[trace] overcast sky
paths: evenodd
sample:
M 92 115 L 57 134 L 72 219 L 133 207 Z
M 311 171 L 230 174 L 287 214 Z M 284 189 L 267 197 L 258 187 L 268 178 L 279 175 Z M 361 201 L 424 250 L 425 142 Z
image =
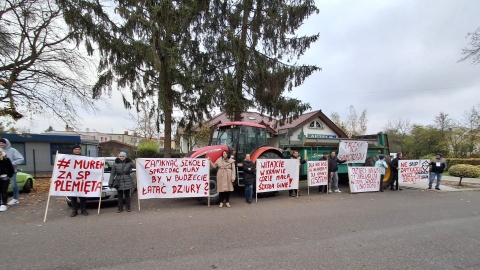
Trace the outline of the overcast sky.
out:
M 301 57 L 301 62 L 319 66 L 323 70 L 310 76 L 303 85 L 295 89 L 288 95 L 310 103 L 313 110 L 322 110 L 328 117 L 333 112 L 337 112 L 345 119 L 350 105 L 354 106 L 359 116 L 363 109 L 367 109 L 368 129 L 367 133 L 375 133 L 381 131 L 388 121 L 403 118 L 422 125 L 432 124 L 435 116 L 442 112 L 449 114 L 452 118 L 459 119 L 465 111 L 480 103 L 480 65 L 475 65 L 470 62 L 458 62 L 463 48 L 467 47 L 469 40 L 466 35 L 480 27 L 480 1 L 472 0 L 392 0 L 348 1 L 316 0 L 321 13 L 310 16 L 300 30 L 298 35 L 320 33 L 320 39 Z M 109 101 L 109 105 L 99 104 L 101 110 L 97 115 L 81 114 L 84 120 L 81 130 L 121 133 L 136 126 L 127 119 L 128 113 L 123 107 L 119 94 L 115 93 Z M 53 120 L 34 119 L 20 121 L 16 127 L 24 127 L 33 132 L 42 132 L 51 124 L 55 130 L 64 130 L 65 125 Z

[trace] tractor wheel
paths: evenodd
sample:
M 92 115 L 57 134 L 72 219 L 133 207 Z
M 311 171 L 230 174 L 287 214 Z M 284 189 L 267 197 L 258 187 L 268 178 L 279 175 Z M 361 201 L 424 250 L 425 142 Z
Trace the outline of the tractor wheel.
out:
M 388 166 L 389 167 L 385 169 L 385 174 L 384 179 L 382 185 L 382 189 L 385 189 L 388 185 L 389 182 L 392 175 L 390 165 L 391 167 L 391 159 L 389 156 L 385 156 L 385 162 L 386 162 Z M 372 167 L 375 166 L 376 161 L 380 158 L 379 157 L 378 155 L 374 155 L 367 158 L 364 164 L 364 166 Z
M 32 188 L 33 188 L 33 184 L 32 179 L 28 178 L 25 183 L 23 188 L 23 192 L 26 193 L 30 193 Z
M 210 196 L 210 204 L 218 204 L 219 202 L 219 193 L 217 190 L 216 171 L 211 171 L 210 176 L 209 184 Z M 197 199 L 197 200 L 203 204 L 208 204 L 208 197 L 201 197 Z

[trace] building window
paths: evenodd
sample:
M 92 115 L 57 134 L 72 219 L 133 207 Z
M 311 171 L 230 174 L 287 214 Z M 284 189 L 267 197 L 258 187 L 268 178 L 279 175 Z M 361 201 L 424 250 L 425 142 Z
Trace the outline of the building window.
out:
M 315 129 L 324 129 L 324 127 L 322 123 L 316 120 L 315 120 L 313 121 L 309 124 L 309 126 L 310 128 Z

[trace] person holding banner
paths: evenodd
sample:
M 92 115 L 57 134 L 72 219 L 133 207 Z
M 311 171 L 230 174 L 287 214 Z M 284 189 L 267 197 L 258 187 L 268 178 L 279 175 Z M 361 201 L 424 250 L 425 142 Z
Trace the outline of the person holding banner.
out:
M 384 155 L 379 155 L 379 159 L 375 162 L 375 167 L 379 167 L 381 168 L 381 172 L 379 190 L 381 192 L 383 192 L 383 183 L 385 175 L 386 168 L 388 168 L 388 164 L 384 161 L 385 157 Z
M 328 169 L 330 177 L 329 183 L 331 188 L 327 191 L 332 194 L 332 190 L 331 189 L 333 184 L 335 194 L 336 193 L 341 193 L 338 186 L 338 164 L 344 163 L 348 160 L 347 159 L 343 160 L 341 160 L 336 156 L 336 152 L 331 150 L 330 155 L 328 161 Z
M 78 214 L 79 205 L 78 201 L 79 199 L 80 203 L 81 214 L 86 216 L 89 215 L 89 214 L 86 209 L 86 197 L 70 197 L 70 198 L 72 205 L 73 210 L 70 216 L 73 217 L 77 216 Z M 81 146 L 79 145 L 75 145 L 72 149 L 73 156 L 74 155 L 81 155 Z
M 7 210 L 8 188 L 10 183 L 10 179 L 14 174 L 15 170 L 11 161 L 6 155 L 4 150 L 0 148 L 0 191 L 1 197 L 0 208 L 0 212 L 3 212 Z
M 243 171 L 245 187 L 245 192 L 246 202 L 250 204 L 252 203 L 253 192 L 253 188 L 255 181 L 256 164 L 250 160 L 250 154 L 247 153 L 245 156 L 245 159 L 243 163 Z
M 396 156 L 392 161 L 391 163 L 392 171 L 392 178 L 390 184 L 390 190 L 397 190 L 401 190 L 403 189 L 399 188 L 398 181 L 398 173 L 399 159 L 400 161 L 403 157 L 403 154 L 400 152 L 398 152 Z M 394 188 L 395 184 L 396 185 L 395 189 Z
M 210 167 L 215 169 L 216 168 L 218 169 L 216 178 L 217 182 L 217 189 L 219 193 L 220 201 L 219 207 L 222 208 L 225 202 L 226 207 L 230 208 L 231 206 L 229 203 L 230 196 L 230 192 L 234 190 L 233 183 L 235 180 L 236 171 L 235 170 L 235 160 L 230 158 L 229 157 L 229 153 L 225 150 L 223 150 L 221 158 L 220 156 L 214 164 L 210 159 Z
M 301 169 L 302 165 L 306 163 L 308 161 L 308 157 L 307 157 L 304 159 L 300 156 L 298 150 L 294 150 L 292 154 L 291 159 L 297 159 L 299 162 L 299 171 L 298 180 L 300 181 L 301 174 L 302 170 Z M 298 196 L 302 196 L 303 195 L 299 194 L 299 189 L 292 189 L 290 190 L 289 191 L 289 196 L 294 197 Z
M 321 185 L 320 187 L 319 185 L 318 193 L 327 193 L 328 187 L 328 185 Z M 328 161 L 328 152 L 324 152 L 322 158 L 321 157 L 320 161 Z M 328 165 L 327 166 L 328 168 Z
M 126 209 L 127 213 L 131 211 L 131 192 L 134 187 L 134 183 L 131 174 L 132 170 L 134 167 L 132 160 L 128 158 L 125 152 L 120 152 L 118 158 L 116 158 L 111 171 L 109 182 L 109 187 L 117 189 L 118 195 L 118 208 L 117 213 L 121 213 L 125 204 Z
M 16 178 L 17 174 L 17 165 L 21 164 L 24 162 L 24 158 L 20 152 L 11 146 L 11 144 L 9 140 L 5 138 L 0 138 L 0 148 L 2 148 L 7 158 L 8 157 L 9 158 L 11 162 L 14 167 L 14 173 L 12 177 L 10 177 L 10 184 L 12 185 L 13 189 L 13 198 L 6 204 L 9 205 L 14 205 L 19 203 L 19 190 L 17 180 Z
M 432 188 L 432 185 L 435 179 L 436 176 L 437 178 L 437 182 L 435 188 L 436 190 L 440 190 L 440 186 L 442 177 L 442 175 L 446 167 L 446 162 L 444 158 L 443 160 L 443 155 L 442 153 L 438 153 L 435 159 L 432 159 L 430 163 L 430 174 L 428 190 Z

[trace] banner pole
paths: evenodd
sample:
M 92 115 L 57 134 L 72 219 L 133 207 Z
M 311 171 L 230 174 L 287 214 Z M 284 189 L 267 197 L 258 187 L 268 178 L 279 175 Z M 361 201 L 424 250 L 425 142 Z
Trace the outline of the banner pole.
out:
M 50 193 L 48 196 L 46 208 L 43 222 L 45 223 L 46 221 L 48 210 L 50 198 Z
M 103 181 L 104 179 L 104 170 L 102 170 L 102 183 L 99 193 L 99 203 L 97 213 L 97 215 L 99 215 L 101 206 L 102 198 Z M 104 157 L 103 163 L 104 165 L 106 161 Z
M 52 186 L 53 178 L 54 177 L 50 178 L 50 185 L 49 194 L 48 196 L 46 209 L 44 219 L 44 224 L 46 221 L 48 209 L 50 198 L 51 194 L 50 196 L 50 190 Z M 54 174 L 55 170 L 55 165 L 57 164 L 58 156 L 58 150 L 57 150 L 55 155 L 55 159 L 54 164 L 52 167 L 52 171 Z
M 137 188 L 137 196 L 138 206 L 138 210 L 141 211 L 141 204 L 139 192 L 139 188 L 138 190 L 139 184 L 138 176 L 139 168 L 138 170 L 139 165 L 137 161 L 136 163 L 136 171 L 137 173 L 135 174 L 136 178 Z

